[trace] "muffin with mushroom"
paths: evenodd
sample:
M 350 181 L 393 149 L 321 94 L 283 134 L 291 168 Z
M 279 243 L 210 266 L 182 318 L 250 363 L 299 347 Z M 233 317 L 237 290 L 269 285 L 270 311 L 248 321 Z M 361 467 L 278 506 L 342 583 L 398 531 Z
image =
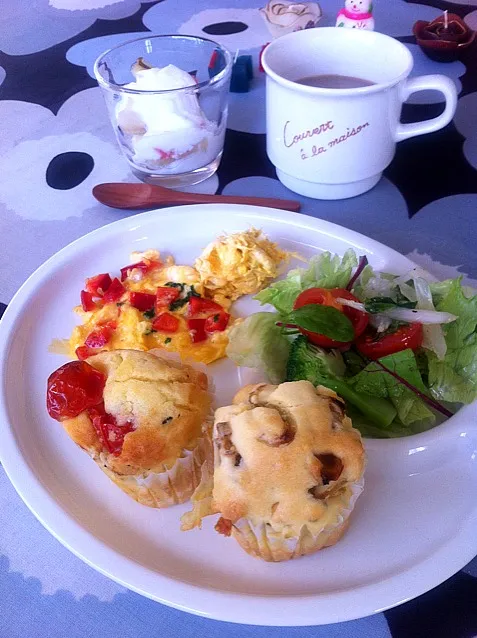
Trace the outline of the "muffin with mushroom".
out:
M 283 561 L 313 552 L 337 542 L 346 530 L 354 503 L 362 490 L 365 455 L 359 432 L 352 427 L 351 421 L 345 414 L 343 402 L 332 391 L 320 386 L 316 388 L 307 380 L 277 385 L 262 384 L 243 388 L 235 397 L 231 406 L 219 408 L 215 414 L 214 432 L 215 468 L 209 495 L 202 484 L 192 498 L 196 509 L 183 518 L 183 530 L 200 524 L 200 517 L 208 513 L 221 513 L 215 530 L 225 535 L 232 535 L 249 554 L 270 561 Z
M 140 503 L 153 507 L 165 507 L 188 500 L 205 473 L 212 471 L 211 404 L 206 374 L 188 365 L 147 352 L 131 350 L 116 350 L 95 355 L 83 361 L 71 361 L 52 373 L 48 380 L 47 405 L 50 416 L 59 421 L 75 443 L 86 451 L 103 471 L 125 492 Z

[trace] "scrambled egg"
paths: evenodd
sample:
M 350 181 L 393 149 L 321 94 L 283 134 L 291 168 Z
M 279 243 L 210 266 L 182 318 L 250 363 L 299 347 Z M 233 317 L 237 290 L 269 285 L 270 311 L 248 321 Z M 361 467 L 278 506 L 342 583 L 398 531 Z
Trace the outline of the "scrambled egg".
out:
M 250 230 L 220 237 L 206 248 L 195 263 L 195 269 L 199 274 L 202 285 L 217 302 L 225 306 L 243 295 L 255 294 L 279 274 L 279 265 L 288 262 L 291 255 L 284 251 L 262 234 L 261 230 L 251 228 Z
M 82 324 L 75 327 L 68 343 L 68 349 L 71 354 L 84 358 L 99 351 L 121 349 L 149 350 L 159 348 L 178 353 L 182 359 L 189 359 L 207 364 L 224 357 L 228 340 L 228 330 L 234 323 L 228 312 L 233 301 L 242 295 L 255 294 L 279 274 L 279 266 L 288 261 L 292 254 L 282 250 L 259 230 L 252 228 L 250 230 L 221 237 L 209 245 L 197 259 L 194 267 L 175 264 L 171 256 L 162 260 L 158 251 L 151 250 L 131 254 L 131 263 L 137 266 L 121 270 L 121 280 L 102 274 L 87 280 L 82 294 L 82 304 L 74 309 L 82 318 Z M 206 337 L 203 331 L 199 340 L 189 313 L 193 302 L 186 301 L 193 295 L 222 306 L 197 315 L 218 323 L 208 325 Z M 180 303 L 173 302 L 165 307 L 139 307 L 134 301 L 134 293 L 159 294 L 158 288 L 180 290 Z M 174 322 L 174 330 L 168 330 L 163 325 L 157 326 L 157 318 L 164 312 L 169 315 L 167 320 Z M 107 277 L 105 292 L 90 282 Z M 111 284 L 119 294 L 109 294 Z
M 173 259 L 168 257 L 163 266 L 144 273 L 136 269 L 130 270 L 127 278 L 122 281 L 125 291 L 118 301 L 103 304 L 90 311 L 85 311 L 81 305 L 75 308 L 84 323 L 75 327 L 69 341 L 70 354 L 74 355 L 77 349 L 84 346 L 88 337 L 94 330 L 110 324 L 114 325 L 108 340 L 100 350 L 133 349 L 146 351 L 155 348 L 160 348 L 180 354 L 181 358 L 190 359 L 207 364 L 224 357 L 228 339 L 226 330 L 209 334 L 206 340 L 194 344 L 187 324 L 187 303 L 174 310 L 164 310 L 178 318 L 179 324 L 177 331 L 173 332 L 152 331 L 153 312 L 143 312 L 132 306 L 129 302 L 129 292 L 137 292 L 155 294 L 157 288 L 171 282 L 194 287 L 195 292 L 201 295 L 205 292 L 198 273 L 195 269 L 189 266 L 174 265 Z M 131 263 L 159 260 L 159 253 L 155 251 L 131 254 Z M 229 327 L 234 322 L 230 318 Z

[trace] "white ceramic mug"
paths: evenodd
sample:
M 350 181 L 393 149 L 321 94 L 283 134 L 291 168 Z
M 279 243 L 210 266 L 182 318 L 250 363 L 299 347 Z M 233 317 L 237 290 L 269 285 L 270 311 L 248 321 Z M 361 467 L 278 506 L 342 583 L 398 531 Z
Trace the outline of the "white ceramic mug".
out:
M 267 46 L 261 59 L 266 75 L 267 152 L 281 182 L 295 192 L 318 199 L 338 199 L 351 197 L 371 189 L 379 180 L 383 171 L 392 161 L 397 141 L 441 129 L 451 121 L 456 109 L 457 93 L 453 82 L 443 75 L 428 75 L 407 80 L 413 66 L 413 57 L 405 46 L 393 38 L 371 31 L 330 27 L 303 30 L 280 37 Z M 432 119 L 412 124 L 400 124 L 401 104 L 414 92 L 429 89 L 441 92 L 445 99 L 444 113 Z M 375 83 L 369 86 L 347 89 L 319 88 L 298 84 L 296 80 L 315 75 L 331 75 L 353 76 Z

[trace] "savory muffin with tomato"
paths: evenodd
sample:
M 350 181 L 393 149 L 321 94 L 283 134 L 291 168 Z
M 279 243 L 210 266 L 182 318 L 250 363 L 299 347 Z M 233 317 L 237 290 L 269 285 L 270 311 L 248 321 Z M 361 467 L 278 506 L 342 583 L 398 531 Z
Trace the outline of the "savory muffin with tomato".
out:
M 283 561 L 313 552 L 336 543 L 347 529 L 350 515 L 356 500 L 362 490 L 365 454 L 360 435 L 346 415 L 343 402 L 334 392 L 321 386 L 315 387 L 308 381 L 297 381 L 275 385 L 262 384 L 244 387 L 234 398 L 233 405 L 216 409 L 213 432 L 215 465 L 213 479 L 203 482 L 192 498 L 195 509 L 182 518 L 182 529 L 186 530 L 198 525 L 205 514 L 220 513 L 221 517 L 215 527 L 218 532 L 235 538 L 246 552 L 268 561 Z
M 52 418 L 60 421 L 72 440 L 89 454 L 101 469 L 125 492 L 139 502 L 152 507 L 162 508 L 187 501 L 212 463 L 212 447 L 209 418 L 211 406 L 207 376 L 193 367 L 163 358 L 152 353 L 133 350 L 115 350 L 98 354 L 81 361 L 76 360 L 65 364 L 50 375 L 47 390 L 47 409 Z
M 84 288 L 80 294 L 81 305 L 75 309 L 82 319 L 82 324 L 75 327 L 69 342 L 69 351 L 80 359 L 84 359 L 100 352 L 118 349 L 133 349 L 147 351 L 156 348 L 178 353 L 184 359 L 190 359 L 208 364 L 224 356 L 227 343 L 227 330 L 232 321 L 225 307 L 207 296 L 197 271 L 189 266 L 176 265 L 170 256 L 163 260 L 157 251 L 151 250 L 132 254 L 133 263 L 121 269 L 119 277 L 113 277 L 108 273 L 101 273 L 86 280 Z

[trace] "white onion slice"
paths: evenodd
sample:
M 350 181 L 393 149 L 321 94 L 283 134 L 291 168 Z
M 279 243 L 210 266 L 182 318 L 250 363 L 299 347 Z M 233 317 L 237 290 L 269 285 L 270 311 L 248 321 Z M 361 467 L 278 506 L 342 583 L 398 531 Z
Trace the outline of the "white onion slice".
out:
M 423 328 L 423 347 L 428 350 L 434 352 L 439 360 L 443 360 L 446 354 L 447 346 L 441 325 L 425 325 Z M 417 300 L 417 308 L 425 310 L 434 310 L 434 305 L 429 284 L 423 277 L 414 277 L 414 284 Z
M 342 305 L 347 306 L 352 308 L 363 312 L 367 312 L 363 303 L 343 298 L 337 298 L 336 301 Z
M 454 322 L 458 317 L 450 313 L 431 310 L 426 310 L 403 308 L 393 308 L 380 313 L 392 319 L 407 322 L 418 322 L 424 324 L 439 324 Z
M 402 282 L 398 284 L 401 292 L 408 300 L 412 302 L 416 302 L 417 300 L 417 296 L 415 290 L 409 285 L 406 283 Z
M 413 280 L 418 277 L 425 280 L 428 275 L 425 270 L 419 267 L 415 267 L 406 273 L 394 279 L 394 284 L 397 285 Z
M 364 286 L 362 291 L 365 298 L 380 297 L 389 297 L 394 299 L 396 298 L 395 289 L 395 280 L 391 280 L 380 276 L 376 274 L 372 276 Z
M 380 313 L 372 313 L 375 315 L 381 315 L 393 319 L 408 322 L 419 322 L 425 324 L 436 324 L 449 323 L 458 319 L 455 315 L 445 312 L 439 312 L 434 310 L 418 309 L 413 309 L 397 307 L 385 310 Z M 336 301 L 341 304 L 363 312 L 367 312 L 364 304 L 359 302 L 342 298 L 337 298 Z

